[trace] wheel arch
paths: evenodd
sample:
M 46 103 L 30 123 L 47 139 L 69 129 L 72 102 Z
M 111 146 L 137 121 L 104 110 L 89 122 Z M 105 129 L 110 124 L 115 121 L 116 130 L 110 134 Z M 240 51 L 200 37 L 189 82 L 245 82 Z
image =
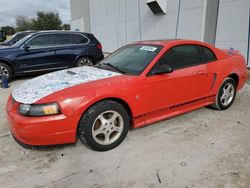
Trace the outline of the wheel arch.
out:
M 87 106 L 83 111 L 81 115 L 81 118 L 79 120 L 77 127 L 78 127 L 81 120 L 84 115 L 87 111 L 89 109 L 94 105 L 99 102 L 106 100 L 109 100 L 114 101 L 120 104 L 125 108 L 128 113 L 130 120 L 132 128 L 134 124 L 133 119 L 133 112 L 131 107 L 128 103 L 128 102 L 121 98 L 117 97 L 108 97 L 100 99 L 90 102 Z
M 231 73 L 231 74 L 226 77 L 232 78 L 235 82 L 236 84 L 236 87 L 238 87 L 239 81 L 239 75 L 235 73 Z
M 129 117 L 132 118 L 133 116 L 132 110 L 128 103 L 124 100 L 120 98 L 112 97 L 110 98 L 102 99 L 105 100 L 111 100 L 116 102 L 120 104 L 125 108 L 128 113 Z
M 75 60 L 75 65 L 76 65 L 78 60 L 83 57 L 87 57 L 93 60 L 94 64 L 95 63 L 95 59 L 90 55 L 86 54 L 84 54 L 77 56 L 77 58 Z
M 12 74 L 14 74 L 13 67 L 10 61 L 9 61 L 5 59 L 1 59 L 0 57 L 0 63 L 3 63 L 7 65 L 11 68 Z
M 223 68 L 216 69 L 216 79 L 212 92 L 214 94 L 216 94 L 218 90 L 222 84 L 225 79 L 228 78 L 232 78 L 236 83 L 237 90 L 239 89 L 240 83 L 240 74 L 241 76 L 240 70 L 236 67 L 229 64 L 226 60 L 225 63 L 226 67 L 221 67 Z

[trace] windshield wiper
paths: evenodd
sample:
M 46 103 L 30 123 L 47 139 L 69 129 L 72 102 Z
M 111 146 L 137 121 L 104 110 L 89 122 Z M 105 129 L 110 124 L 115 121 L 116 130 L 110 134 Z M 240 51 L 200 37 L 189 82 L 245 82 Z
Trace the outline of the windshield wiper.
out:
M 107 65 L 118 71 L 123 74 L 126 74 L 126 72 L 121 70 L 116 66 L 108 62 L 104 62 L 106 63 L 103 63 L 103 65 Z

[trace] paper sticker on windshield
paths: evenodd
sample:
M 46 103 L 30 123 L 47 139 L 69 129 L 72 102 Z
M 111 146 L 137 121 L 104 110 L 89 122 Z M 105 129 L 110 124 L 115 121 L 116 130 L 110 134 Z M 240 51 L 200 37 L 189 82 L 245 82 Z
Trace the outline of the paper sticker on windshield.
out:
M 147 46 L 143 46 L 139 49 L 141 50 L 154 52 L 157 48 L 155 47 Z

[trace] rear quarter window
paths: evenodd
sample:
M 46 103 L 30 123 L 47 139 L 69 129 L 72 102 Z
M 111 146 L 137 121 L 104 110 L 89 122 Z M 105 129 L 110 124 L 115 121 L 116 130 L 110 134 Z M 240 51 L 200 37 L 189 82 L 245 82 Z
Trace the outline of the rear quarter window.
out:
M 212 62 L 217 60 L 217 58 L 214 52 L 208 48 L 206 47 L 201 46 L 201 47 L 203 54 L 205 63 Z
M 89 42 L 89 39 L 84 36 L 80 34 L 72 34 L 72 44 L 85 44 Z

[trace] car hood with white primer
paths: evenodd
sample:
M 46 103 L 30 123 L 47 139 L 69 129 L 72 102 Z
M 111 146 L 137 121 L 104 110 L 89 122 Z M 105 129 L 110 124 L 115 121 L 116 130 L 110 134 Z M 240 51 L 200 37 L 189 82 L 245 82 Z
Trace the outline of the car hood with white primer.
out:
M 121 75 L 121 74 L 114 72 L 93 67 L 85 66 L 81 67 L 68 69 L 55 72 L 46 74 L 27 81 L 14 88 L 12 92 L 12 96 L 15 101 L 25 104 L 32 104 L 49 95 L 55 92 L 74 86 L 84 83 L 103 79 Z

